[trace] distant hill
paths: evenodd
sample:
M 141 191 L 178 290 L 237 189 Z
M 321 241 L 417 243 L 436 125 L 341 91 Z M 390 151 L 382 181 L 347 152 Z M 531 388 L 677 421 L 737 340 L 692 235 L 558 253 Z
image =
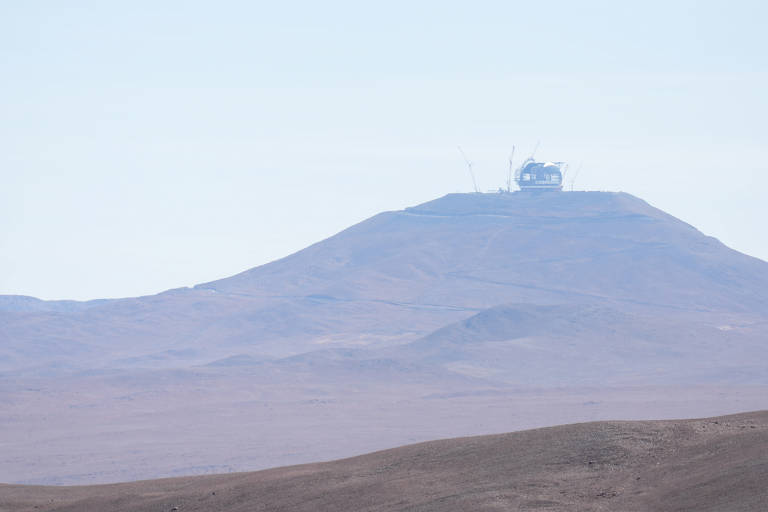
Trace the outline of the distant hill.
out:
M 501 304 L 522 303 L 542 305 L 597 304 L 620 310 L 668 314 L 698 312 L 714 317 L 738 315 L 737 323 L 749 323 L 768 314 L 768 263 L 737 252 L 629 194 L 601 192 L 565 192 L 538 194 L 454 194 L 402 211 L 382 213 L 290 256 L 222 280 L 145 297 L 80 303 L 5 296 L 0 298 L 0 372 L 61 372 L 95 367 L 118 368 L 143 365 L 142 360 L 169 367 L 202 364 L 242 353 L 257 358 L 284 357 L 324 347 L 367 346 L 383 347 L 416 340 L 441 327 Z M 164 356 L 170 349 L 185 355 L 177 358 Z
M 336 461 L 248 473 L 168 479 L 101 486 L 62 487 L 0 486 L 0 510 L 14 512 L 23 510 L 88 512 L 109 510 L 115 512 L 164 511 L 376 512 L 395 511 L 544 510 L 558 512 L 581 510 L 618 510 L 632 512 L 698 511 L 763 512 L 768 501 L 768 412 L 762 412 L 696 420 L 586 423 L 489 436 L 452 439 L 417 444 Z
M 730 249 L 679 220 L 628 194 L 601 192 L 570 192 L 542 194 L 453 194 L 403 211 L 382 213 L 291 256 L 228 278 L 195 287 L 223 293 L 240 293 L 252 296 L 315 297 L 317 301 L 381 300 L 404 305 L 465 308 L 485 308 L 502 303 L 535 301 L 551 303 L 603 300 L 670 308 L 768 312 L 768 302 L 763 286 L 768 283 L 768 264 Z
M 762 361 L 768 357 L 768 329 L 764 322 L 722 325 L 723 318 L 704 313 L 637 312 L 587 304 L 550 305 L 508 304 L 486 309 L 466 319 L 439 329 L 420 340 L 384 351 L 393 358 L 450 369 L 459 373 L 513 384 L 540 387 L 590 385 L 595 386 L 618 385 L 744 383 L 768 385 L 768 373 Z

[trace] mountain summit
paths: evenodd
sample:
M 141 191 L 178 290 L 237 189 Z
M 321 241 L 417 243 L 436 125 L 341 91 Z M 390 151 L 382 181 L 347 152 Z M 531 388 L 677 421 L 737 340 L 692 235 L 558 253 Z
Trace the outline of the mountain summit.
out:
M 405 210 L 381 213 L 290 256 L 221 280 L 146 297 L 81 303 L 22 300 L 17 297 L 0 297 L 3 349 L 0 355 L 0 370 L 55 365 L 59 368 L 140 364 L 202 363 L 240 353 L 269 357 L 292 355 L 323 346 L 390 345 L 413 341 L 437 329 L 499 304 L 522 303 L 543 305 L 598 304 L 629 311 L 761 315 L 768 313 L 768 263 L 731 250 L 712 237 L 626 193 L 588 192 L 519 193 L 505 194 L 452 194 Z
M 220 292 L 265 296 L 313 296 L 330 300 L 379 300 L 426 306 L 457 308 L 482 308 L 505 302 L 567 302 L 589 300 L 612 300 L 635 304 L 692 309 L 724 309 L 736 311 L 768 311 L 768 299 L 762 291 L 768 283 L 768 264 L 736 252 L 681 221 L 628 194 L 601 192 L 485 194 L 453 194 L 401 211 L 382 213 L 293 255 L 270 264 L 258 267 L 232 277 L 196 287 Z

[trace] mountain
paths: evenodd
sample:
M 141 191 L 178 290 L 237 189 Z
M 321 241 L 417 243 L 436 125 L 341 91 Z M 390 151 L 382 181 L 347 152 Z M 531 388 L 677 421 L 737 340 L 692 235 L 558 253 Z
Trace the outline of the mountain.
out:
M 0 486 L 0 510 L 11 512 L 26 510 L 83 512 L 108 510 L 116 512 L 161 511 L 335 511 L 389 511 L 542 510 L 553 511 L 620 510 L 629 512 L 694 510 L 701 511 L 763 512 L 768 497 L 768 411 L 696 420 L 584 423 L 489 436 L 452 439 L 417 444 L 336 461 L 273 469 L 259 472 L 168 479 L 101 486 L 57 487 Z
M 332 459 L 430 439 L 492 433 L 578 421 L 717 415 L 768 408 L 768 263 L 732 250 L 681 221 L 626 193 L 555 192 L 499 194 L 452 194 L 402 211 L 384 212 L 290 256 L 222 280 L 145 297 L 79 302 L 0 296 L 0 483 L 84 484 L 256 469 Z
M 171 350 L 187 355 L 165 360 L 166 366 L 202 364 L 241 353 L 259 358 L 284 357 L 328 346 L 388 346 L 414 341 L 441 327 L 500 304 L 523 303 L 544 305 L 597 304 L 628 311 L 697 312 L 749 323 L 768 314 L 768 263 L 734 251 L 628 193 L 569 192 L 542 194 L 454 194 L 402 211 L 382 213 L 290 256 L 222 280 L 145 297 L 80 303 L 69 301 L 42 301 L 20 297 L 0 297 L 0 373 L 21 370 L 36 372 L 123 367 L 148 357 L 156 361 Z
M 768 280 L 767 263 L 732 251 L 714 239 L 626 193 L 574 192 L 547 194 L 454 194 L 402 211 L 381 214 L 282 260 L 196 288 L 249 296 L 314 297 L 319 301 L 384 301 L 405 306 L 470 309 L 481 309 L 508 302 L 580 302 L 587 300 L 670 308 L 768 312 L 768 300 L 762 290 Z

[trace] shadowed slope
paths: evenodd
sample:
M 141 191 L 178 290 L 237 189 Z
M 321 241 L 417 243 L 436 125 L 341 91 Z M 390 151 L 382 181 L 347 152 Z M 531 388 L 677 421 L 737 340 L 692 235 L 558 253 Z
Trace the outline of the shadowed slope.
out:
M 383 351 L 398 359 L 441 366 L 460 373 L 498 380 L 519 386 L 634 385 L 734 382 L 768 384 L 768 376 L 763 363 L 768 357 L 768 324 L 764 319 L 715 316 L 705 313 L 657 312 L 651 314 L 586 304 L 546 305 L 508 304 L 486 309 L 466 319 L 444 327 L 415 342 Z
M 764 511 L 768 496 L 768 411 L 699 420 L 586 423 L 497 435 L 428 442 L 332 462 L 282 468 L 252 473 L 172 479 L 87 487 L 44 487 L 0 486 L 0 510 L 14 512 L 23 510 L 58 511 L 171 511 L 393 511 L 538 510 L 561 511 L 585 510 L 663 511 Z

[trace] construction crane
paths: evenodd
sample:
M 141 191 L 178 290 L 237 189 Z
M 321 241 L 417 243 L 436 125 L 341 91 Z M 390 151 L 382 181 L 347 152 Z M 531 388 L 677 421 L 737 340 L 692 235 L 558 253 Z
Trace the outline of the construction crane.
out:
M 513 171 L 513 159 L 515 151 L 515 147 L 513 144 L 512 149 L 512 151 L 509 157 L 508 179 L 507 180 L 507 192 L 510 193 L 511 191 L 511 186 Z
M 476 182 L 475 176 L 473 170 L 473 166 L 472 162 L 468 159 L 466 155 L 460 146 L 458 146 L 458 150 L 459 150 L 466 163 L 473 183 L 474 190 L 475 194 L 480 192 Z
M 570 177 L 569 185 L 570 191 L 573 191 L 574 184 L 577 177 L 581 169 L 582 165 L 582 163 L 580 163 L 572 177 Z
M 529 159 L 533 159 L 538 148 L 540 144 L 540 141 L 537 141 L 534 148 L 529 157 Z

